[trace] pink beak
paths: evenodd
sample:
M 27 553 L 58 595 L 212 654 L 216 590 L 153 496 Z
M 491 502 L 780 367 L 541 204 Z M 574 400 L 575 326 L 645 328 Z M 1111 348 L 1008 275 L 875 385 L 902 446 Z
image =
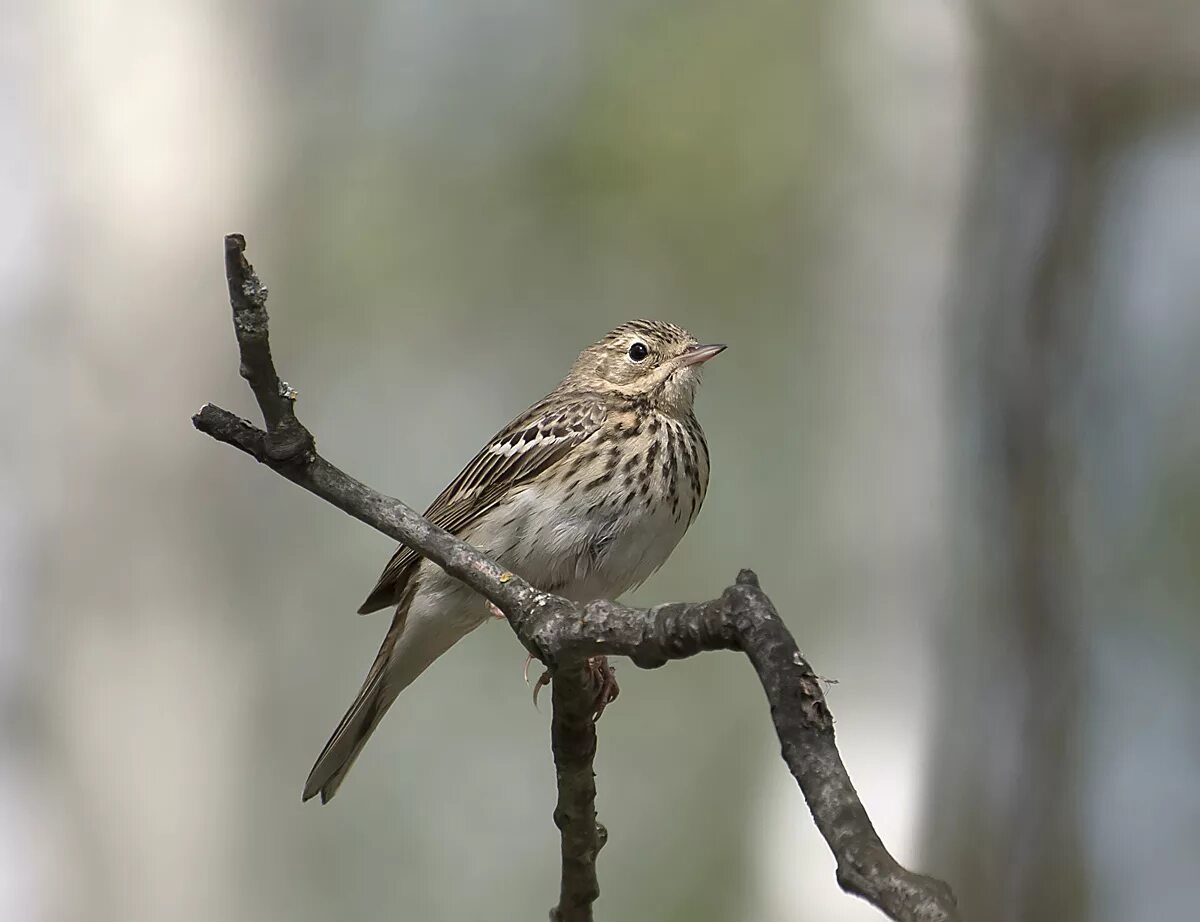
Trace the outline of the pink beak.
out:
M 713 358 L 727 348 L 725 344 L 694 345 L 682 354 L 680 366 L 689 366 L 703 363 Z

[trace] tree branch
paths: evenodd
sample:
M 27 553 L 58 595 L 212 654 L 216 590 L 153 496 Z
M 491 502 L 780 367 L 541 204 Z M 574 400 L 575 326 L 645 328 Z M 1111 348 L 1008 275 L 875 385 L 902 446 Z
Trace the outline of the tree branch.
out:
M 551 685 L 552 711 L 551 741 L 559 796 L 553 819 L 560 830 L 562 862 L 559 905 L 551 912 L 551 922 L 590 922 L 592 903 L 600 896 L 595 864 L 597 854 L 607 841 L 607 831 L 597 822 L 595 807 L 596 788 L 593 764 L 597 746 L 597 739 L 593 713 L 595 706 L 594 688 L 587 671 L 581 664 L 557 668 Z
M 562 832 L 562 880 L 560 901 L 550 917 L 561 922 L 587 922 L 598 891 L 594 860 L 607 835 L 595 819 L 593 694 L 583 666 L 585 658 L 603 655 L 625 656 L 644 669 L 709 650 L 740 650 L 747 655 L 763 686 L 786 762 L 805 797 L 816 824 L 837 861 L 837 880 L 843 889 L 867 900 L 893 919 L 908 922 L 955 922 L 960 918 L 951 889 L 941 881 L 906 870 L 892 858 L 877 835 L 841 761 L 834 738 L 833 723 L 818 680 L 752 572 L 744 569 L 719 598 L 702 603 L 671 603 L 642 611 L 604 600 L 581 606 L 533 587 L 453 535 L 429 523 L 404 503 L 380 494 L 334 467 L 316 452 L 315 441 L 294 415 L 295 392 L 280 382 L 270 354 L 265 289 L 244 257 L 245 240 L 239 234 L 226 237 L 226 270 L 243 375 L 248 380 L 264 416 L 266 432 L 210 403 L 192 418 L 196 428 L 253 456 L 281 475 L 397 541 L 414 548 L 503 610 L 523 646 L 554 671 L 552 741 L 560 795 L 554 819 Z

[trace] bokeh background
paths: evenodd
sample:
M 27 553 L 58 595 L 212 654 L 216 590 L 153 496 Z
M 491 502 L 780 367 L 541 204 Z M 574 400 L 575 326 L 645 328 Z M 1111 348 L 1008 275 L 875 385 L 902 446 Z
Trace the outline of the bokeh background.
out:
M 239 230 L 272 293 L 275 355 L 327 457 L 378 488 L 422 506 L 500 424 L 556 383 L 578 349 L 627 317 L 664 317 L 732 347 L 710 367 L 698 407 L 715 457 L 707 508 L 665 569 L 632 597 L 640 602 L 709 597 L 753 565 L 830 690 L 843 756 L 886 842 L 902 861 L 950 880 L 972 921 L 1194 919 L 1200 881 L 1200 5 L 1162 0 L 893 0 L 755 2 L 296 2 L 0 2 L 0 547 L 0 919 L 113 921 L 545 918 L 558 884 L 547 714 L 531 708 L 519 647 L 502 624 L 481 628 L 402 697 L 331 807 L 300 804 L 302 780 L 373 656 L 387 618 L 353 615 L 392 543 L 192 430 L 188 417 L 208 399 L 253 414 L 236 362 L 221 265 L 222 234 Z M 611 839 L 600 859 L 600 918 L 710 921 L 878 918 L 835 886 L 832 862 L 782 764 L 754 673 L 735 655 L 710 655 L 650 673 L 620 667 L 623 696 L 600 724 L 599 807 Z

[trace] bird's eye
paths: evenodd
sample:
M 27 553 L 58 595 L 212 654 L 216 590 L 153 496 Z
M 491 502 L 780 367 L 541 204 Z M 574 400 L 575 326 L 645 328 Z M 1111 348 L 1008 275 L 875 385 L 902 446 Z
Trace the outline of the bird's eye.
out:
M 628 354 L 631 360 L 635 362 L 641 362 L 648 356 L 649 351 L 646 345 L 639 341 L 635 341 L 629 346 Z

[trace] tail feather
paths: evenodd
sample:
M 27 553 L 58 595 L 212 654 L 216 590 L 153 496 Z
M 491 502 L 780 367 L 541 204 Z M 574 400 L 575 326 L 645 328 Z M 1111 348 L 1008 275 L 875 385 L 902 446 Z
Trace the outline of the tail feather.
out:
M 405 631 L 410 607 L 416 592 L 416 586 L 411 582 L 397 606 L 392 622 L 360 691 L 320 753 L 305 783 L 302 799 L 306 802 L 320 792 L 323 805 L 333 797 L 356 758 L 392 702 L 408 681 L 397 686 L 390 675 L 395 671 L 395 654 L 403 652 L 397 648 Z
M 322 751 L 308 777 L 303 793 L 303 801 L 308 800 L 320 792 L 322 803 L 327 803 L 335 793 L 387 707 L 381 700 L 379 682 L 363 690 L 347 712 Z
M 309 775 L 304 788 L 303 800 L 307 801 L 319 793 L 322 803 L 327 803 L 334 795 L 373 731 L 400 692 L 410 684 L 437 658 L 477 625 L 452 620 L 448 622 L 444 617 L 420 618 L 406 625 L 409 599 L 404 599 L 362 688 L 322 751 Z

